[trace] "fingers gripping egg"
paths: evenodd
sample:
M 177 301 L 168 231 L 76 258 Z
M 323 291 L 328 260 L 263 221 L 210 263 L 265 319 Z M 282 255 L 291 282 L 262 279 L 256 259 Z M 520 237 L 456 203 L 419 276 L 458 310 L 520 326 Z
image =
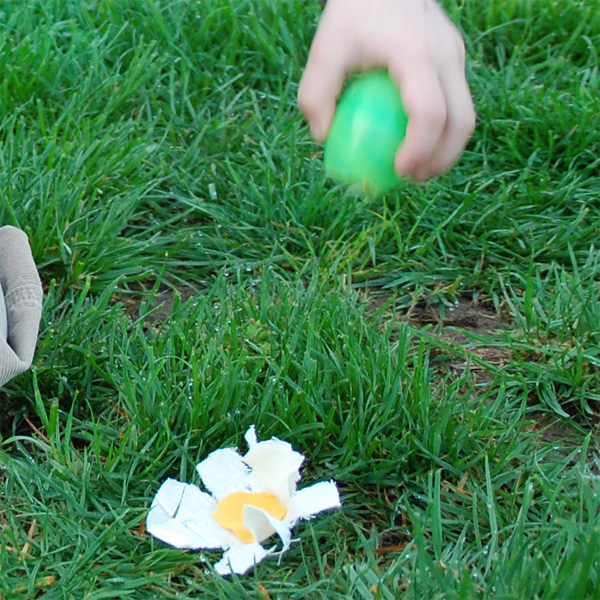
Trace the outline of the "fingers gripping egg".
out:
M 325 147 L 325 168 L 328 175 L 340 182 L 357 187 L 366 194 L 379 195 L 389 191 L 399 183 L 399 178 L 394 169 L 394 161 L 395 155 L 406 134 L 407 116 L 403 107 L 399 88 L 386 72 L 373 72 L 357 77 L 343 93 L 336 110 L 336 114 Z

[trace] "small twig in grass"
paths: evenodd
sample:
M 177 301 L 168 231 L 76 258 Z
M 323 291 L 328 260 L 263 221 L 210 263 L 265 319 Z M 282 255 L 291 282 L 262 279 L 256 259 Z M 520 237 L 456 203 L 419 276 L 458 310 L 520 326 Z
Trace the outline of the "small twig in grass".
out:
M 457 484 L 456 489 L 459 493 L 470 495 L 470 493 L 466 490 L 464 488 L 469 477 L 469 473 L 467 470 L 461 477 Z
M 39 437 L 46 443 L 50 445 L 51 443 L 50 439 L 37 427 L 36 427 L 28 417 L 23 417 L 26 422 L 30 427 L 35 434 Z
M 144 536 L 146 533 L 146 522 L 145 518 L 142 518 L 142 519 L 139 526 L 137 531 L 136 534 L 140 536 Z
M 394 553 L 399 553 L 403 551 L 406 547 L 406 543 L 400 544 L 379 548 L 373 549 L 373 553 L 380 556 L 389 554 Z
M 31 546 L 31 541 L 36 533 L 37 523 L 37 519 L 34 518 L 28 530 L 27 534 L 28 540 L 23 547 L 21 553 L 20 560 L 23 560 L 28 553 Z
M 36 589 L 41 589 L 53 586 L 56 582 L 56 575 L 51 575 L 42 578 L 35 582 L 34 587 Z M 20 585 L 13 588 L 12 594 L 22 594 L 28 591 L 28 585 Z M 3 597 L 0 597 L 0 600 L 3 600 Z

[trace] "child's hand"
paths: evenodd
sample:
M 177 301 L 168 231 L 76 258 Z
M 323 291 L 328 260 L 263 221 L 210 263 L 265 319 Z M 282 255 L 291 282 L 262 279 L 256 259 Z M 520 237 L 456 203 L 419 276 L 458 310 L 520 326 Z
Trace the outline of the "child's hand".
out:
M 398 173 L 421 181 L 449 169 L 462 153 L 474 129 L 475 115 L 471 96 L 464 72 L 465 56 L 464 43 L 458 31 L 434 0 L 329 0 L 314 38 L 305 70 L 299 86 L 298 99 L 300 108 L 307 118 L 314 138 L 319 141 L 326 140 L 335 112 L 337 99 L 342 89 L 345 78 L 349 73 L 385 67 L 401 89 L 402 100 L 409 118 L 406 137 L 396 156 L 395 166 Z

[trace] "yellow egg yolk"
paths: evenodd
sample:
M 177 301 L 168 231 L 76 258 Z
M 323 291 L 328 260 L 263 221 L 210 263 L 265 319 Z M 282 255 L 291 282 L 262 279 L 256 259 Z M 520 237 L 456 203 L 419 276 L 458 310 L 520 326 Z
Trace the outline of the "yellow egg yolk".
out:
M 254 543 L 256 540 L 254 535 L 243 523 L 243 512 L 244 506 L 249 505 L 256 507 L 264 511 L 276 519 L 281 520 L 285 515 L 287 511 L 281 504 L 274 495 L 266 492 L 255 493 L 241 492 L 234 492 L 221 500 L 217 505 L 216 510 L 213 515 L 216 521 L 223 527 L 231 531 L 244 543 Z

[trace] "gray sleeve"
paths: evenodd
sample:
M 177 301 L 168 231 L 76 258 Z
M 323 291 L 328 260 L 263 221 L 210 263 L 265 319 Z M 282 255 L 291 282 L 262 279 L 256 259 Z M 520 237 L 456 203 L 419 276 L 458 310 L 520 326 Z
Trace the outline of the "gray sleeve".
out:
M 6 307 L 4 297 L 4 293 L 0 283 L 0 340 L 7 340 L 7 320 Z
M 4 385 L 9 380 L 29 368 L 32 362 L 36 346 L 42 307 L 43 294 L 41 282 L 34 261 L 26 234 L 18 228 L 7 226 L 0 228 L 0 293 L 3 297 L 0 303 L 0 310 L 4 310 L 4 316 L 0 318 L 0 329 L 5 320 L 6 336 L 0 335 L 0 385 Z

